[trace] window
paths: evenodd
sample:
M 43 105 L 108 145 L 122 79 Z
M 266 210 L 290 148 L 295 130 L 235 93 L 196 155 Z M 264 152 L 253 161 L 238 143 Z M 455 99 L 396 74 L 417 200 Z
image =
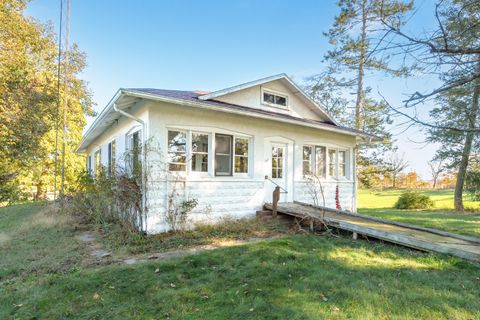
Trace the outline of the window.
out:
M 316 166 L 315 171 L 317 176 L 320 177 L 325 178 L 326 176 L 326 147 L 320 146 L 316 146 L 315 149 L 316 157 L 315 155 L 316 161 Z
M 338 176 L 341 177 L 345 177 L 346 175 L 346 151 L 338 151 Z
M 92 172 L 92 156 L 90 155 L 87 157 L 86 168 L 87 173 L 91 174 Z
M 235 173 L 248 173 L 248 159 L 249 139 L 247 138 L 235 138 Z
M 284 148 L 280 147 L 272 147 L 272 178 L 277 179 L 283 178 L 283 158 Z
M 100 173 L 101 169 L 101 151 L 99 148 L 94 154 L 94 171 L 95 175 L 98 175 Z
M 109 174 L 114 175 L 116 167 L 115 158 L 116 147 L 115 140 L 112 140 L 108 145 L 108 170 Z
M 186 153 L 187 137 L 186 132 L 178 131 L 168 131 L 168 166 L 170 171 L 186 171 Z
M 328 150 L 329 162 L 329 176 L 334 177 L 338 176 L 337 175 L 337 160 L 336 155 L 337 151 L 334 149 L 330 149 Z
M 141 136 L 141 131 L 137 131 L 127 136 L 128 153 L 127 156 L 129 168 L 131 174 L 137 175 L 141 174 L 141 140 L 140 142 Z
M 215 137 L 215 175 L 220 176 L 227 176 L 232 175 L 232 143 L 233 137 L 229 135 L 220 134 L 216 134 Z
M 305 176 L 312 173 L 312 146 L 303 146 L 303 175 Z
M 276 106 L 287 107 L 287 97 L 288 96 L 275 93 L 268 91 L 263 91 L 262 95 L 262 99 L 263 103 Z
M 208 152 L 209 138 L 208 134 L 196 133 L 192 133 L 192 171 L 203 172 L 208 172 Z

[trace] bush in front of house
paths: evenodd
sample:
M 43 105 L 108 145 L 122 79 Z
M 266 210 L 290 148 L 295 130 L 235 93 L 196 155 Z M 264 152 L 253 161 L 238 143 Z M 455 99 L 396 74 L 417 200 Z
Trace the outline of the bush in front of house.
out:
M 430 197 L 411 190 L 409 190 L 402 193 L 395 204 L 393 208 L 400 209 L 425 209 L 433 207 L 434 204 Z

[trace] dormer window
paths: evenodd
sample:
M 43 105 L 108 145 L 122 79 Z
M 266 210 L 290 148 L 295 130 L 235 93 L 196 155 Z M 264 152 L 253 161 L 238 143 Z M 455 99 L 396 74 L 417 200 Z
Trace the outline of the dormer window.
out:
M 287 108 L 288 106 L 288 96 L 286 95 L 275 92 L 268 90 L 262 90 L 262 103 L 271 106 L 283 108 Z

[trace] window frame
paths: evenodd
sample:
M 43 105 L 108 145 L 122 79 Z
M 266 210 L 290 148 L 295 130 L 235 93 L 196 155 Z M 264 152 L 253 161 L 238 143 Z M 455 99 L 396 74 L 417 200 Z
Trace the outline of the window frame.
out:
M 302 173 L 304 178 L 308 175 L 313 173 L 313 170 L 315 166 L 315 154 L 316 146 L 308 144 L 306 144 L 302 146 Z M 310 152 L 309 159 L 305 159 L 305 148 L 309 148 Z M 308 167 L 309 169 L 307 174 L 305 171 L 305 162 L 308 162 Z
M 352 178 L 352 169 L 351 167 L 353 159 L 351 157 L 352 153 L 352 149 L 347 147 L 336 146 L 332 145 L 318 143 L 306 143 L 302 145 L 301 153 L 302 151 L 302 174 L 304 172 L 303 167 L 303 163 L 307 160 L 304 160 L 303 147 L 309 147 L 313 148 L 313 160 L 310 165 L 310 170 L 316 174 L 320 179 L 325 180 L 333 180 L 338 181 L 343 180 L 350 181 Z M 325 152 L 325 160 L 324 171 L 323 175 L 318 175 L 317 168 L 317 148 L 324 148 Z M 343 165 L 345 170 L 345 175 L 341 176 L 339 174 L 340 170 L 340 166 L 339 157 L 340 152 L 344 152 L 345 156 Z M 334 175 L 330 175 L 330 167 L 331 163 L 329 154 L 330 150 L 335 152 L 334 165 Z M 303 174 L 304 179 L 307 175 Z
M 217 177 L 224 177 L 233 176 L 234 168 L 234 155 L 233 157 L 234 152 L 233 147 L 234 149 L 234 136 L 232 135 L 221 133 L 215 133 L 215 138 L 214 159 L 214 166 L 213 171 L 214 169 L 214 175 Z M 230 156 L 229 162 L 230 166 L 230 172 L 225 174 L 221 173 L 219 174 L 217 171 L 216 161 L 217 155 L 217 137 L 219 136 L 230 137 L 230 152 L 229 156 Z M 221 154 L 222 156 L 226 156 L 226 154 Z
M 189 168 L 190 163 L 189 162 L 189 148 L 191 148 L 191 143 L 190 132 L 187 130 L 178 129 L 174 128 L 167 128 L 166 142 L 167 150 L 167 172 L 181 173 L 185 174 L 190 171 Z M 169 154 L 172 153 L 169 149 L 169 132 L 177 132 L 184 133 L 185 135 L 185 151 L 183 152 L 185 155 L 185 163 L 175 162 L 173 162 L 169 161 Z M 170 167 L 171 164 L 178 165 L 182 165 L 184 166 L 184 170 L 171 170 Z M 174 152 L 177 153 L 183 153 L 181 152 Z
M 101 147 L 98 147 L 93 153 L 93 172 L 96 177 L 100 172 L 102 169 L 102 152 Z M 97 158 L 97 154 L 98 156 L 98 161 Z
M 236 176 L 249 176 L 250 172 L 251 160 L 251 146 L 252 140 L 251 138 L 246 136 L 234 135 L 233 138 L 233 175 Z M 237 155 L 236 152 L 236 140 L 238 139 L 242 139 L 247 141 L 247 155 Z M 247 159 L 247 171 L 245 172 L 236 172 L 235 163 L 236 165 L 236 158 L 238 157 L 242 157 Z
M 281 92 L 265 88 L 261 88 L 261 103 L 264 105 L 271 107 L 278 108 L 286 110 L 289 110 L 289 98 L 288 94 Z M 287 101 L 286 102 L 285 106 L 278 104 L 269 102 L 265 100 L 265 93 L 275 96 L 281 97 L 285 99 Z
M 211 170 L 211 156 L 212 136 L 209 132 L 194 130 L 188 130 L 187 135 L 186 161 L 187 167 L 186 173 L 197 175 L 208 175 Z M 207 135 L 207 152 L 193 152 L 193 134 L 203 135 Z M 193 154 L 200 154 L 207 155 L 207 171 L 199 171 L 193 170 Z
M 107 145 L 107 164 L 108 172 L 110 175 L 114 175 L 116 171 L 116 139 L 112 139 Z

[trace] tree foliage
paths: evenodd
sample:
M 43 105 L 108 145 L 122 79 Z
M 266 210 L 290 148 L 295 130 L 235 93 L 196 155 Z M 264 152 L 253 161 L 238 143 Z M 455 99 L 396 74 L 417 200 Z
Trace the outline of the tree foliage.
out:
M 38 187 L 38 196 L 43 196 L 47 186 L 52 186 L 55 149 L 55 128 L 57 112 L 58 84 L 57 42 L 51 26 L 42 24 L 23 14 L 28 1 L 16 0 L 0 0 L 0 94 L 0 188 L 30 191 L 32 186 Z M 68 74 L 68 81 L 65 85 L 60 86 L 62 100 L 68 94 L 68 105 L 60 104 L 60 115 L 65 110 L 67 114 L 66 131 L 66 175 L 67 183 L 72 183 L 84 162 L 81 157 L 73 152 L 80 139 L 85 122 L 85 114 L 92 114 L 92 105 L 91 96 L 85 82 L 78 77 L 85 67 L 86 63 L 85 55 L 74 44 L 69 51 L 69 63 L 62 57 L 61 75 Z M 65 77 L 60 80 L 65 83 Z M 64 139 L 60 133 L 60 139 Z

